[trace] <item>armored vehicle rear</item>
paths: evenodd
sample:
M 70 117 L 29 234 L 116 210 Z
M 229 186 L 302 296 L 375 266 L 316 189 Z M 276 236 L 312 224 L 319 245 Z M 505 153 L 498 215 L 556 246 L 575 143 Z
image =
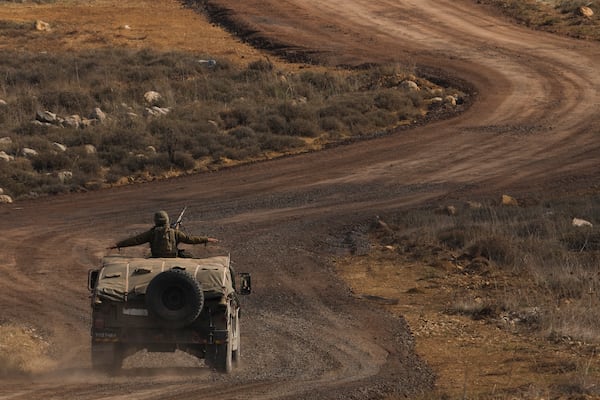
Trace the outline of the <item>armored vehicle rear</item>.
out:
M 104 257 L 102 267 L 89 272 L 88 286 L 91 293 L 92 322 L 91 331 L 91 355 L 94 368 L 109 371 L 120 370 L 124 358 L 142 349 L 152 352 L 170 352 L 181 350 L 205 360 L 207 365 L 221 372 L 229 372 L 240 357 L 240 305 L 238 294 L 249 294 L 251 290 L 250 274 L 240 274 L 240 289 L 236 292 L 235 277 L 231 270 L 229 256 L 220 256 L 205 258 L 137 258 L 117 256 Z

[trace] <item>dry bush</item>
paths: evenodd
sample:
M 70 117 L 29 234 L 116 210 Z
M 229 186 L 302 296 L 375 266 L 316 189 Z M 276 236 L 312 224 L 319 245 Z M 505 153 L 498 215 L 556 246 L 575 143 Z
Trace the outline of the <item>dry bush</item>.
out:
M 502 235 L 490 235 L 476 240 L 466 248 L 466 252 L 473 257 L 482 257 L 500 266 L 514 266 L 516 261 L 518 258 L 518 251 L 510 238 Z
M 29 174 L 53 173 L 62 169 L 72 169 L 77 177 L 64 187 L 68 190 L 78 190 L 78 181 L 119 182 L 123 176 L 150 174 L 160 176 L 172 171 L 191 172 L 198 161 L 218 163 L 223 157 L 243 161 L 267 156 L 267 152 L 287 153 L 297 151 L 308 142 L 305 138 L 318 138 L 325 143 L 347 138 L 367 136 L 394 128 L 399 118 L 412 118 L 420 114 L 422 96 L 390 88 L 401 82 L 397 67 L 373 67 L 362 70 L 343 70 L 326 72 L 306 71 L 291 74 L 280 71 L 268 60 L 254 61 L 244 68 L 233 66 L 226 60 L 218 60 L 211 66 L 198 62 L 198 57 L 191 54 L 155 52 L 151 50 L 107 49 L 75 53 L 49 54 L 3 51 L 0 57 L 0 82 L 7 105 L 0 109 L 0 120 L 7 135 L 19 144 L 9 150 L 16 156 L 22 147 L 32 147 L 40 153 L 25 170 L 24 163 L 9 163 L 8 169 L 14 169 L 18 184 L 10 181 L 11 171 L 0 176 L 0 186 L 15 198 L 45 191 L 57 192 L 56 183 Z M 80 129 L 31 124 L 37 110 L 47 110 L 64 117 L 76 114 L 86 118 L 96 106 L 109 115 L 106 122 Z M 150 89 L 163 95 L 157 105 L 171 108 L 170 114 L 159 117 L 146 117 L 144 93 Z M 69 150 L 89 144 L 97 148 L 97 154 Z M 51 142 L 63 143 L 70 149 L 63 154 L 56 154 Z M 0 23 L 0 34 L 16 27 Z M 156 155 L 146 152 L 149 145 L 159 151 Z M 256 134 L 243 134 L 247 128 Z
M 400 253 L 430 265 L 433 255 L 448 260 L 449 254 L 468 255 L 467 260 L 484 258 L 491 261 L 483 270 L 469 271 L 476 274 L 501 274 L 532 282 L 533 287 L 526 288 L 528 296 L 524 296 L 519 281 L 514 282 L 515 290 L 506 287 L 504 297 L 485 304 L 463 300 L 458 301 L 449 310 L 466 315 L 477 316 L 491 310 L 505 310 L 511 315 L 521 315 L 523 308 L 535 308 L 541 310 L 533 323 L 528 323 L 524 328 L 551 331 L 580 340 L 600 341 L 600 319 L 598 313 L 600 309 L 600 235 L 596 226 L 600 220 L 600 197 L 590 196 L 548 201 L 527 207 L 505 207 L 490 205 L 477 209 L 463 209 L 455 216 L 439 214 L 434 207 L 408 211 L 384 218 L 388 229 L 383 229 L 380 224 L 374 225 L 372 233 L 382 245 L 393 245 L 398 247 Z M 595 224 L 593 228 L 586 227 L 578 228 L 571 226 L 572 215 L 581 216 Z
M 480 299 L 463 299 L 465 298 L 454 301 L 446 311 L 446 313 L 463 315 L 467 316 L 475 320 L 495 318 L 499 315 L 501 309 L 498 305 L 488 301 L 484 301 Z

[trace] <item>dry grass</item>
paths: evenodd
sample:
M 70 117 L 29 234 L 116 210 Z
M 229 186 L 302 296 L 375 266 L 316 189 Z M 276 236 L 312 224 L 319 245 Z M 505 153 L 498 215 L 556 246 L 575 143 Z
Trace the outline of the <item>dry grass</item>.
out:
M 368 249 L 338 263 L 338 270 L 357 294 L 366 299 L 377 296 L 395 300 L 390 310 L 405 316 L 415 333 L 419 352 L 439 374 L 439 389 L 432 398 L 524 399 L 554 398 L 595 398 L 600 395 L 600 270 L 597 225 L 600 221 L 600 197 L 590 196 L 531 203 L 521 207 L 503 207 L 496 201 L 483 202 L 482 208 L 475 209 L 458 203 L 453 205 L 458 211 L 456 215 L 443 214 L 435 206 L 387 215 L 364 229 L 361 238 L 368 243 L 360 248 Z M 570 225 L 574 216 L 591 221 L 595 226 L 579 228 Z
M 47 356 L 47 351 L 49 347 L 49 343 L 33 329 L 21 327 L 13 325 L 0 325 L 0 375 L 15 375 L 32 374 L 50 370 L 55 363 Z

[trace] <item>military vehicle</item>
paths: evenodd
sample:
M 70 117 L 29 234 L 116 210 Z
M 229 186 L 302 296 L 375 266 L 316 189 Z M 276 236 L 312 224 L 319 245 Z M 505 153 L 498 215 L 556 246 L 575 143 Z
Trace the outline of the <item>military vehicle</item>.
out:
M 109 372 L 118 371 L 122 366 L 124 358 L 144 348 L 149 352 L 171 352 L 181 350 L 205 360 L 205 364 L 220 372 L 228 373 L 240 358 L 240 305 L 238 294 L 251 294 L 251 276 L 246 273 L 239 274 L 240 287 L 236 292 L 235 277 L 230 267 L 230 256 L 221 256 L 202 258 L 137 258 L 121 256 L 108 256 L 103 259 L 101 268 L 89 270 L 88 287 L 91 293 L 92 320 L 91 325 L 91 355 L 93 368 Z

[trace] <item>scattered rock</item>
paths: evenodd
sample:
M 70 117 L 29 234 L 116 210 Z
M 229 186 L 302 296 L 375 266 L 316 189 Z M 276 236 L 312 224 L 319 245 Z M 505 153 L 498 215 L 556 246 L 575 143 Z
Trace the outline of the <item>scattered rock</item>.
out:
M 456 106 L 457 104 L 457 99 L 455 96 L 449 95 L 444 98 L 444 103 L 452 106 Z
M 442 88 L 432 88 L 430 91 L 430 92 L 432 96 L 442 98 L 444 92 Z
M 92 112 L 90 115 L 90 119 L 99 121 L 100 123 L 104 123 L 106 120 L 106 114 L 98 107 L 96 107 Z
M 0 160 L 4 161 L 9 162 L 14 160 L 14 157 L 10 155 L 9 155 L 5 152 L 4 151 L 0 151 Z
M 145 112 L 146 116 L 160 116 L 167 115 L 171 110 L 171 109 L 167 107 L 162 107 L 154 106 L 149 108 L 145 108 Z
M 519 205 L 517 200 L 514 198 L 508 195 L 502 195 L 502 205 L 505 206 L 517 206 Z
M 411 80 L 406 80 L 402 82 L 401 81 L 400 87 L 407 90 L 412 91 L 420 91 L 420 89 L 417 83 Z
M 594 14 L 593 10 L 589 7 L 585 6 L 582 6 L 578 8 L 577 13 L 582 16 L 586 18 L 591 18 Z
M 457 209 L 456 207 L 452 205 L 449 205 L 444 208 L 445 213 L 450 216 L 454 216 L 458 214 Z
M 60 183 L 65 183 L 73 178 L 73 172 L 71 171 L 61 171 L 57 173 L 57 175 L 58 179 L 62 182 Z
M 53 142 L 52 144 L 53 148 L 59 151 L 64 152 L 67 150 L 67 146 L 63 144 L 57 142 Z
M 68 116 L 63 119 L 62 124 L 64 127 L 77 128 L 81 127 L 82 118 L 78 115 L 70 115 L 72 116 Z
M 36 150 L 29 148 L 23 148 L 22 151 L 22 155 L 26 157 L 33 157 L 38 155 L 38 153 Z
M 479 202 L 471 201 L 467 201 L 466 204 L 467 208 L 474 210 L 477 210 L 483 208 L 483 205 Z
M 89 127 L 93 125 L 97 122 L 99 122 L 99 120 L 95 119 L 82 118 L 80 125 L 80 128 L 85 128 Z
M 54 124 L 57 120 L 57 116 L 56 114 L 49 111 L 42 111 L 38 110 L 36 113 L 36 120 L 45 123 Z
M 50 31 L 50 24 L 41 20 L 36 20 L 34 26 L 37 31 Z
M 144 94 L 144 99 L 148 105 L 157 105 L 162 99 L 162 95 L 159 93 L 155 91 L 149 91 Z
M 577 218 L 573 218 L 572 222 L 572 226 L 579 227 L 593 227 L 593 224 L 590 222 L 586 220 Z
M 13 199 L 8 195 L 2 194 L 0 196 L 0 203 L 6 204 L 10 204 L 13 203 Z
M 92 154 L 96 154 L 97 152 L 97 150 L 95 146 L 90 144 L 86 144 L 85 146 L 84 144 L 84 149 L 86 153 L 86 154 L 90 155 Z

